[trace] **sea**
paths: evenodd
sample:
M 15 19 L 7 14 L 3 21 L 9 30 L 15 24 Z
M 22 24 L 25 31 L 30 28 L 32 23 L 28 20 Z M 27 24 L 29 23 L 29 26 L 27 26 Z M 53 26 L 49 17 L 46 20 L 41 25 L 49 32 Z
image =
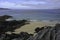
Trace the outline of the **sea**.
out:
M 19 20 L 23 19 L 32 20 L 45 20 L 56 21 L 60 21 L 60 9 L 13 9 L 9 10 L 0 10 L 0 16 L 4 15 L 8 15 L 13 16 L 13 19 Z

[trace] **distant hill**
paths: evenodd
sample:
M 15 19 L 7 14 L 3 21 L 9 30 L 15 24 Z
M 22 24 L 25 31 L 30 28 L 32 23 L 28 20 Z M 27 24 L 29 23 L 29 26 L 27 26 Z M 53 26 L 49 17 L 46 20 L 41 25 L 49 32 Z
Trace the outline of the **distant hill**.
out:
M 0 10 L 9 10 L 11 9 L 5 8 L 0 8 Z

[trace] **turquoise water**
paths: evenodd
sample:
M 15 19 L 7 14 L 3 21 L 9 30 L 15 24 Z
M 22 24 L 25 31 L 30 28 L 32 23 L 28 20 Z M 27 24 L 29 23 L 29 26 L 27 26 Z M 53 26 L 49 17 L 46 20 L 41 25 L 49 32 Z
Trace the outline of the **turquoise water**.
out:
M 38 20 L 56 20 L 60 21 L 60 10 L 0 10 L 0 15 L 10 15 L 14 17 L 14 19 L 25 19 Z

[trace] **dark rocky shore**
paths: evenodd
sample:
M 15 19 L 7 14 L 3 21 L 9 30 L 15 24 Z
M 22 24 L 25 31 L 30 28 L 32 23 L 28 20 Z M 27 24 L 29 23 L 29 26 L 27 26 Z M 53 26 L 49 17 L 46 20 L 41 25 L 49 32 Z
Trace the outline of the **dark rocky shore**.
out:
M 20 34 L 17 34 L 13 33 L 14 30 L 20 27 L 26 25 L 26 22 L 29 22 L 26 20 L 22 20 L 18 21 L 14 20 L 10 21 L 6 21 L 5 19 L 12 18 L 12 16 L 4 15 L 5 16 L 0 16 L 0 40 L 60 40 L 60 24 L 59 23 L 54 26 L 55 27 L 48 26 L 40 28 L 38 27 L 36 28 L 34 34 L 30 34 L 26 32 L 20 32 Z M 7 32 L 10 31 L 12 33 L 10 34 L 5 33 Z M 18 25 L 19 27 L 17 27 Z M 37 35 L 34 35 L 35 34 Z
M 22 32 L 19 34 L 14 34 L 16 33 L 9 34 L 3 33 L 1 34 L 0 32 L 0 40 L 60 40 L 60 24 L 56 24 L 56 26 L 52 27 L 48 26 L 44 28 L 39 28 L 41 29 L 36 28 L 35 31 L 36 35 L 34 37 L 34 34 L 29 34 L 26 32 Z

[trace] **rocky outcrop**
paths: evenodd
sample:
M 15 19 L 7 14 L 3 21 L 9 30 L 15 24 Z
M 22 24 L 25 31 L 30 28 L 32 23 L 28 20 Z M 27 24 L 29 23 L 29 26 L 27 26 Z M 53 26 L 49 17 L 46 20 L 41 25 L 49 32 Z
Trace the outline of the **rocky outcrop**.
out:
M 60 24 L 56 24 L 56 26 L 54 27 L 49 28 L 48 26 L 48 28 L 44 28 L 44 29 L 39 31 L 34 37 L 30 37 L 30 39 L 28 39 L 28 40 L 32 39 L 30 40 L 60 40 Z
M 0 40 L 60 40 L 60 24 L 56 24 L 56 26 L 52 27 L 48 27 L 50 26 L 43 28 L 45 29 L 39 30 L 38 34 L 37 32 L 35 36 L 33 34 L 29 34 L 26 32 L 22 32 L 19 34 L 13 34 L 15 33 L 9 34 L 0 34 Z

